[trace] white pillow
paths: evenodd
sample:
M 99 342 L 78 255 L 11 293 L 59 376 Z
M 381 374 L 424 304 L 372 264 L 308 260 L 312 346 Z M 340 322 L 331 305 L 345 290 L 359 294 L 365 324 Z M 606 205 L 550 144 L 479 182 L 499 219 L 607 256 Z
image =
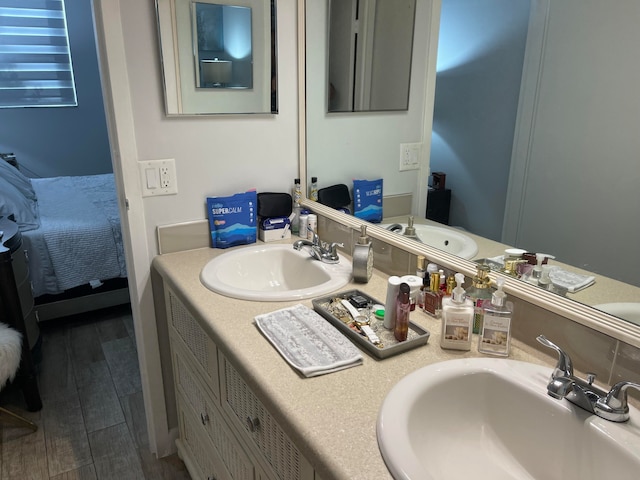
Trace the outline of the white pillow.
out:
M 15 187 L 5 179 L 0 176 L 0 216 L 7 217 L 12 214 L 15 216 L 15 220 L 18 224 L 21 231 L 26 231 L 35 229 L 39 227 L 38 211 L 36 201 L 28 198 L 23 195 L 20 190 Z
M 16 188 L 28 199 L 34 201 L 38 200 L 29 178 L 25 176 L 16 168 L 5 161 L 0 160 L 0 177 L 4 178 Z

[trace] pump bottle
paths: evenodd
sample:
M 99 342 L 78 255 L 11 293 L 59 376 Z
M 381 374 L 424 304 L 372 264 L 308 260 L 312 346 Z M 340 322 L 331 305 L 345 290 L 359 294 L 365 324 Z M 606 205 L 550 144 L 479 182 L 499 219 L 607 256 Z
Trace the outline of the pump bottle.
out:
M 503 289 L 504 279 L 500 278 L 496 280 L 497 286 L 497 290 L 493 292 L 491 302 L 483 305 L 484 314 L 482 331 L 479 337 L 478 351 L 482 353 L 505 356 L 509 354 L 511 334 L 510 330 L 513 311 L 513 307 L 512 303 L 506 300 L 507 296 Z
M 473 302 L 467 297 L 462 285 L 464 281 L 464 275 L 458 272 L 455 276 L 457 286 L 454 289 L 451 297 L 446 297 L 442 299 L 442 327 L 440 343 L 441 348 L 447 349 L 466 350 L 471 350 L 472 332 L 474 313 L 474 309 Z

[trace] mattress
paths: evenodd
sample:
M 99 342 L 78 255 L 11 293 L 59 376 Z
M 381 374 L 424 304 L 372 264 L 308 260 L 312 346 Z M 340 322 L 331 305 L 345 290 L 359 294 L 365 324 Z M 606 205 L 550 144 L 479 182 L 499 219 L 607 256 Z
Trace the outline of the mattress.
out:
M 86 284 L 98 285 L 104 280 L 127 277 L 116 190 L 113 174 L 30 179 L 37 197 L 39 228 L 23 231 L 23 245 L 28 254 L 34 297 L 46 294 L 57 294 L 69 289 Z

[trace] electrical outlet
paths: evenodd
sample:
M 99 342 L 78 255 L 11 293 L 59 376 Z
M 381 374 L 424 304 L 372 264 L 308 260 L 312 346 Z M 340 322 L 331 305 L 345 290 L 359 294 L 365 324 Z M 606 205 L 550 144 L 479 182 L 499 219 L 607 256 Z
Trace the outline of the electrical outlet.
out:
M 420 157 L 421 143 L 405 143 L 400 145 L 400 152 L 399 171 L 416 170 L 420 169 Z
M 175 164 L 175 159 L 164 159 L 162 160 L 154 160 L 138 162 L 140 174 L 142 191 L 142 196 L 144 197 L 177 194 L 177 184 Z

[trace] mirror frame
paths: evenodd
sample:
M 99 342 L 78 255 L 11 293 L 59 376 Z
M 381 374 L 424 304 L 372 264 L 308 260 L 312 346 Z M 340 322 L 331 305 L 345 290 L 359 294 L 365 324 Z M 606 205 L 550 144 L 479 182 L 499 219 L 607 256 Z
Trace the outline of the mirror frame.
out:
M 183 112 L 176 40 L 176 32 L 177 28 L 174 7 L 177 0 L 153 0 L 155 4 L 156 22 L 163 86 L 163 92 L 165 112 L 165 116 L 169 118 L 213 116 L 248 115 L 275 115 L 279 113 L 278 98 L 278 83 L 276 74 L 275 106 L 269 98 L 270 111 L 255 111 L 255 109 L 247 109 L 243 111 L 238 111 L 234 108 L 221 109 L 213 112 Z M 232 89 L 214 89 L 207 93 L 214 94 L 235 95 Z M 272 47 L 276 52 L 275 60 L 277 72 L 277 33 L 272 40 Z M 254 71 L 253 88 L 249 89 L 237 89 L 242 92 L 255 92 L 256 86 L 256 76 Z M 274 20 L 270 18 L 271 28 L 278 30 Z M 271 2 L 275 0 L 270 0 L 267 14 L 271 15 Z M 265 95 L 271 95 L 271 90 L 265 90 Z M 277 11 L 277 1 L 274 5 Z
M 303 196 L 301 204 L 317 213 L 359 232 L 361 224 L 367 225 L 367 231 L 370 236 L 415 255 L 422 255 L 435 260 L 444 268 L 462 273 L 469 278 L 476 273 L 476 264 L 432 247 L 403 238 L 377 225 L 366 222 L 310 200 L 304 196 L 306 189 L 307 168 L 306 155 L 306 75 L 306 0 L 297 0 L 298 24 L 298 77 L 299 109 L 298 113 L 299 141 L 299 176 L 301 180 Z M 515 297 L 628 344 L 640 349 L 640 326 L 623 320 L 592 307 L 541 289 L 499 273 L 492 272 L 490 276 L 493 283 L 498 275 L 505 280 L 504 290 Z M 432 0 L 439 11 L 440 0 Z

